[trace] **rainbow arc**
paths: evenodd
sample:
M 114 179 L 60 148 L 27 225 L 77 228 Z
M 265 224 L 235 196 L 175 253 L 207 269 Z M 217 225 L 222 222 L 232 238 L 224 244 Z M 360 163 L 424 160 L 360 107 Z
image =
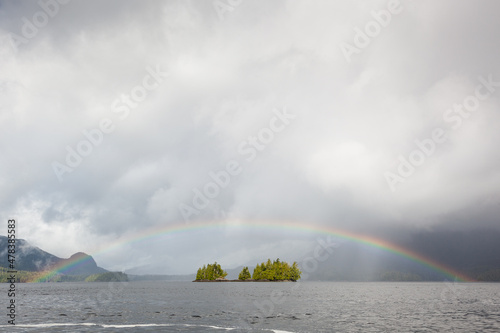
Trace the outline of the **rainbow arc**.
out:
M 290 230 L 305 233 L 309 233 L 333 236 L 337 238 L 351 241 L 377 248 L 411 260 L 445 276 L 451 280 L 463 281 L 473 281 L 475 280 L 462 273 L 454 269 L 409 249 L 380 238 L 331 227 L 305 223 L 283 221 L 253 220 L 239 220 L 234 222 L 222 221 L 200 222 L 185 223 L 152 228 L 141 233 L 122 238 L 97 251 L 93 251 L 90 255 L 94 256 L 117 250 L 125 245 L 143 242 L 158 237 L 192 232 L 196 230 L 207 230 L 221 228 L 239 228 L 243 229 L 248 228 L 260 230 Z M 59 274 L 68 274 L 76 267 L 83 264 L 89 257 L 79 257 L 72 260 L 66 261 L 65 263 L 53 268 L 49 271 L 42 273 L 30 282 L 39 282 L 46 281 Z

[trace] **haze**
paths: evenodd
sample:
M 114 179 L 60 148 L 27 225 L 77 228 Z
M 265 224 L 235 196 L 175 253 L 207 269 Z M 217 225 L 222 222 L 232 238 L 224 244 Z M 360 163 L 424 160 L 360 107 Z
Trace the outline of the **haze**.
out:
M 312 248 L 317 235 L 292 232 L 253 231 L 231 227 L 169 234 L 102 252 L 107 247 L 146 232 L 199 221 L 295 221 L 387 236 L 400 232 L 497 228 L 500 211 L 500 84 L 499 3 L 495 1 L 164 1 L 72 1 L 67 3 L 41 0 L 42 5 L 34 1 L 0 1 L 0 219 L 17 218 L 18 237 L 63 258 L 80 251 L 95 255 L 98 265 L 112 270 L 174 274 L 193 273 L 201 264 L 215 260 L 229 267 L 277 257 L 293 261 Z

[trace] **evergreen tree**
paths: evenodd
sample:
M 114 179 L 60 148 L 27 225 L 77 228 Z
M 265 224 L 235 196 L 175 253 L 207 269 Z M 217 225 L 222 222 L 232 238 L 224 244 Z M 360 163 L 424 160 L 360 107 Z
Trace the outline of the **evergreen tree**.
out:
M 202 279 L 211 280 L 215 280 L 218 278 L 223 278 L 227 276 L 227 272 L 222 269 L 220 265 L 215 262 L 212 264 L 205 265 L 201 268 L 198 269 L 196 277 L 196 280 L 204 280 Z
M 281 275 L 282 273 L 282 279 L 285 280 L 291 280 L 291 269 L 290 265 L 286 262 L 284 262 L 283 265 Z
M 246 280 L 251 278 L 251 276 L 248 267 L 244 267 L 240 273 L 239 274 L 238 279 L 241 280 Z
M 251 276 L 248 267 L 244 267 L 240 273 L 238 279 L 241 280 L 246 280 L 251 278 L 255 280 L 261 280 L 278 281 L 285 280 L 296 281 L 300 279 L 301 273 L 297 263 L 295 262 L 290 266 L 287 262 L 283 262 L 278 259 L 274 261 L 268 259 L 266 263 L 257 264 Z M 196 276 L 196 280 L 215 280 L 219 278 L 224 278 L 228 275 L 216 261 L 214 264 L 205 265 L 201 268 L 198 269 Z
M 210 264 L 208 264 L 207 267 L 206 279 L 211 280 L 215 280 L 213 272 L 213 266 Z
M 265 266 L 266 268 L 264 276 L 265 276 L 265 279 L 270 280 L 275 280 L 275 274 L 273 264 L 269 258 Z
M 299 280 L 302 272 L 300 270 L 297 263 L 295 262 L 294 262 L 290 270 L 290 280 L 295 281 Z
M 272 281 L 281 280 L 287 280 L 296 281 L 300 279 L 301 272 L 296 262 L 295 261 L 291 267 L 287 262 L 283 262 L 278 259 L 272 262 L 269 258 L 266 263 L 257 264 L 254 270 L 252 278 L 255 280 L 268 280 Z
M 283 271 L 284 265 L 285 264 L 280 262 L 279 258 L 277 258 L 277 260 L 273 262 L 273 266 L 274 278 L 276 280 L 284 280 L 284 276 Z
M 253 272 L 252 279 L 257 280 L 263 279 L 262 278 L 262 270 L 260 265 L 258 263 Z

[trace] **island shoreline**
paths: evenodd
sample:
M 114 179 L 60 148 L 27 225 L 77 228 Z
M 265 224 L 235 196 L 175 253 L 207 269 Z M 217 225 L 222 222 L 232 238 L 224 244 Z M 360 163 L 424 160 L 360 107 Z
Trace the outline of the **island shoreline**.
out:
M 289 280 L 272 280 L 262 279 L 256 280 L 252 279 L 242 280 L 237 279 L 235 280 L 229 280 L 225 279 L 211 280 L 204 279 L 200 280 L 194 280 L 191 282 L 295 282 L 297 281 Z

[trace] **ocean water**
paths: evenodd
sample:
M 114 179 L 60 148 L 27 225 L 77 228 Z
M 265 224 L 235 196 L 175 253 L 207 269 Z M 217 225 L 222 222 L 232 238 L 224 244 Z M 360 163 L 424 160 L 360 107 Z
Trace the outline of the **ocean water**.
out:
M 155 281 L 122 283 L 67 283 L 17 284 L 16 303 L 16 326 L 8 325 L 7 309 L 8 301 L 6 283 L 0 299 L 4 313 L 1 317 L 0 331 L 5 332 L 246 332 L 477 332 L 500 332 L 500 284 L 490 283 L 404 283 L 311 282 L 257 283 L 204 283 Z

